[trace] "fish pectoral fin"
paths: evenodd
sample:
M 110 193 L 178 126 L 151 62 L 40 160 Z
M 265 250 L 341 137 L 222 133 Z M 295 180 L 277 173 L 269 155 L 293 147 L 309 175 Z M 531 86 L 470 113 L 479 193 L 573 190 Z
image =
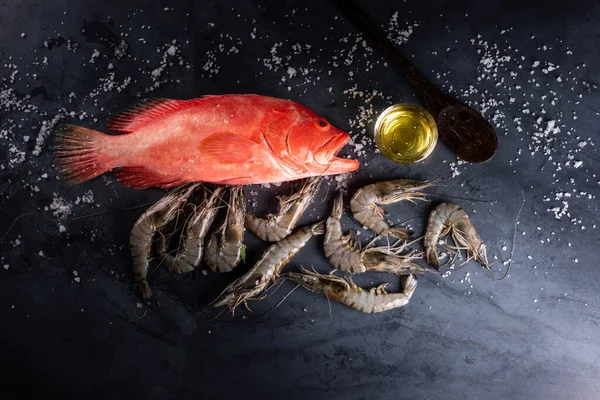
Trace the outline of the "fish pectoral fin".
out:
M 117 180 L 123 184 L 136 189 L 144 189 L 154 187 L 170 188 L 184 184 L 187 181 L 181 181 L 180 179 L 157 173 L 140 166 L 135 166 L 133 167 L 122 167 L 115 169 Z
M 260 145 L 248 138 L 229 132 L 224 132 L 220 133 L 216 133 L 203 140 L 198 147 L 204 160 L 208 161 L 229 164 L 233 164 L 251 162 L 255 157 L 260 149 Z

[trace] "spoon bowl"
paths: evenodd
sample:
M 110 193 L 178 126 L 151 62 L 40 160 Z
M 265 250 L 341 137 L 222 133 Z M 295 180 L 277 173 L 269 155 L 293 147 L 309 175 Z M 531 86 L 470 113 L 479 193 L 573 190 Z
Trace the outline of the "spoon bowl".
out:
M 488 161 L 495 155 L 498 145 L 498 140 L 493 128 L 483 116 L 473 109 L 465 105 L 454 105 L 443 108 L 440 112 L 436 120 L 438 129 L 438 134 L 450 149 L 460 156 L 463 160 L 473 163 L 480 163 Z

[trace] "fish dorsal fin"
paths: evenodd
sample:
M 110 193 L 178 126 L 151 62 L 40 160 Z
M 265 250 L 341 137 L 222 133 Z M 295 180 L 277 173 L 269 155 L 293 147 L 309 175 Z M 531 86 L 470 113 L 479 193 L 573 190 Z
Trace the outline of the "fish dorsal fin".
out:
M 136 189 L 144 189 L 152 187 L 170 188 L 184 184 L 187 181 L 182 181 L 176 178 L 165 175 L 160 175 L 141 166 L 137 167 L 125 167 L 117 168 L 116 171 L 117 180 L 123 184 Z
M 129 109 L 117 115 L 108 122 L 108 128 L 114 131 L 126 133 L 131 133 L 152 120 L 162 117 L 167 114 L 195 105 L 201 99 L 185 100 L 181 100 L 158 98 L 154 98 L 141 101 Z

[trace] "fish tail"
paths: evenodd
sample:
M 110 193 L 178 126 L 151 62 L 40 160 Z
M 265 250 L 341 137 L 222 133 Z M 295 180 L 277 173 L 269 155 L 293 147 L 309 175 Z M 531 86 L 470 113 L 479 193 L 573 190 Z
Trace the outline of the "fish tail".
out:
M 56 135 L 56 144 L 54 150 L 57 171 L 60 178 L 70 184 L 77 184 L 85 182 L 94 178 L 112 168 L 106 163 L 107 158 L 102 145 L 105 140 L 107 135 L 94 130 L 69 124 L 65 124 L 60 127 Z

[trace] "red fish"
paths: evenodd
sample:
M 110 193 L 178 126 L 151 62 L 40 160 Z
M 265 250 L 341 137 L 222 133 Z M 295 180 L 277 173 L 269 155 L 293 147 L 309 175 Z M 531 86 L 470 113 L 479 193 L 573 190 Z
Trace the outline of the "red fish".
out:
M 65 125 L 58 131 L 55 152 L 59 176 L 71 184 L 82 183 L 115 168 L 119 182 L 135 188 L 161 187 L 166 188 L 193 181 L 200 181 L 224 184 L 249 184 L 283 182 L 312 176 L 337 174 L 357 170 L 360 162 L 334 156 L 349 141 L 349 135 L 303 106 L 288 100 L 256 95 L 217 95 L 188 100 L 157 99 L 143 102 L 108 122 L 109 130 L 125 133 L 121 135 L 109 135 L 79 126 Z

